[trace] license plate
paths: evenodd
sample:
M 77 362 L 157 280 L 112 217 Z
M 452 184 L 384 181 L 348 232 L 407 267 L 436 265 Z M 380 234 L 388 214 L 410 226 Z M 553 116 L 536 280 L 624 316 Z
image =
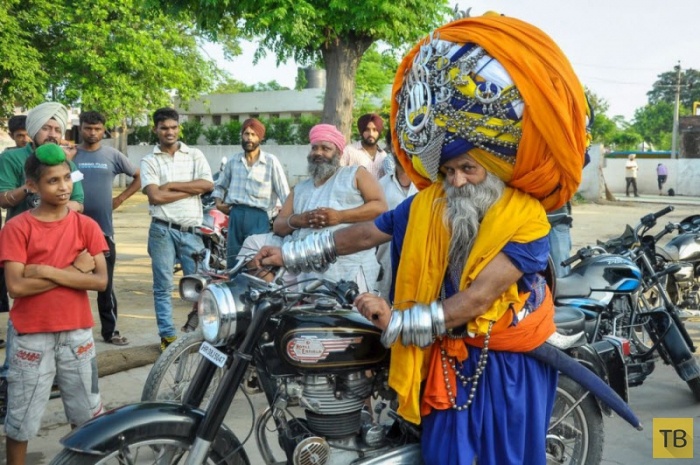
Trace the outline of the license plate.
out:
M 228 356 L 216 348 L 208 342 L 203 342 L 200 347 L 199 353 L 210 361 L 214 364 L 221 368 L 224 366 L 228 358 Z

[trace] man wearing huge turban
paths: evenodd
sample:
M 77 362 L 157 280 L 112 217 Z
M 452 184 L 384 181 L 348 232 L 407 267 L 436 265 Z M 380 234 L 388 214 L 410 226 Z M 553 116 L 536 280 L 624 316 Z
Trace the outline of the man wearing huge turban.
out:
M 330 237 L 320 235 L 316 244 L 327 258 L 377 246 L 391 240 L 395 284 L 391 309 L 384 299 L 365 293 L 355 301 L 359 311 L 383 330 L 382 341 L 392 349 L 389 382 L 398 395 L 400 416 L 411 423 L 422 423 L 422 451 L 425 464 L 494 465 L 545 465 L 545 436 L 556 391 L 557 370 L 526 354 L 544 343 L 554 331 L 552 296 L 544 280 L 548 251 L 546 210 L 560 207 L 572 196 L 580 182 L 587 143 L 586 127 L 587 107 L 583 89 L 564 55 L 549 37 L 534 27 L 516 19 L 493 15 L 458 20 L 441 28 L 415 46 L 403 60 L 394 82 L 391 118 L 395 154 L 421 192 L 375 220 L 340 230 Z M 312 247 L 295 255 L 286 246 L 260 251 L 262 263 L 305 268 L 307 256 L 317 259 Z
M 244 152 L 230 158 L 218 179 L 214 190 L 211 195 L 216 201 L 216 208 L 229 216 L 229 226 L 227 244 L 227 262 L 233 263 L 247 237 L 254 234 L 268 233 L 270 229 L 270 220 L 279 204 L 284 202 L 289 193 L 289 187 L 283 167 L 276 156 L 261 149 L 259 144 L 264 140 L 266 129 L 262 122 L 253 117 L 243 121 L 241 132 L 241 144 Z
M 357 124 L 360 140 L 346 146 L 341 159 L 341 166 L 362 166 L 378 179 L 384 176 L 385 172 L 384 166 L 387 153 L 379 147 L 378 143 L 384 128 L 384 123 L 381 117 L 375 113 L 361 115 L 358 119 Z

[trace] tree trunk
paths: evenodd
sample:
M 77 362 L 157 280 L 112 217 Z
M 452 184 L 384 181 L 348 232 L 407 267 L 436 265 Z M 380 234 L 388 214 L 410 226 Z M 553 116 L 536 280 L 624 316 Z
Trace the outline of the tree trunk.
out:
M 98 377 L 102 377 L 134 368 L 154 363 L 160 354 L 160 344 L 152 344 L 145 346 L 137 346 L 121 349 L 116 349 L 97 352 Z
M 329 43 L 322 49 L 322 53 L 326 70 L 326 84 L 322 122 L 335 125 L 345 136 L 348 141 L 350 140 L 352 124 L 352 113 L 354 102 L 355 80 L 358 66 L 363 55 L 373 42 L 370 38 L 350 37 L 343 39 L 338 39 Z

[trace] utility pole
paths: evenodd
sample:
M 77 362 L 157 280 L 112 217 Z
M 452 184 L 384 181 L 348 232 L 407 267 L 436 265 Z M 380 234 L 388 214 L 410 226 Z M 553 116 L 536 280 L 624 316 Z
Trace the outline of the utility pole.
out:
M 671 158 L 675 159 L 679 158 L 677 150 L 678 148 L 678 141 L 679 119 L 680 95 L 681 73 L 681 68 L 680 61 L 678 61 L 677 68 L 677 79 L 674 111 L 673 120 L 672 139 L 672 143 Z

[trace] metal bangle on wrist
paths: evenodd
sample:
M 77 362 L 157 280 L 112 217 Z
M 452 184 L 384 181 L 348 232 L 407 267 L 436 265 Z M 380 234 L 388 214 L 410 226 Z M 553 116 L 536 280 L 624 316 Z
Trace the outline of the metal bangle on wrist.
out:
M 331 230 L 326 230 L 320 233 L 313 233 L 300 240 L 290 241 L 283 244 L 281 249 L 284 265 L 291 274 L 298 274 L 302 272 L 323 272 L 327 270 L 331 264 L 337 260 L 337 253 L 333 236 Z
M 435 301 L 428 305 L 422 304 L 417 304 L 410 308 L 404 311 L 393 310 L 389 323 L 387 327 L 382 334 L 381 339 L 382 344 L 388 348 L 392 346 L 401 335 L 401 341 L 404 346 L 415 345 L 421 348 L 425 348 L 432 344 L 436 338 L 440 338 L 446 334 L 444 311 L 441 302 Z

